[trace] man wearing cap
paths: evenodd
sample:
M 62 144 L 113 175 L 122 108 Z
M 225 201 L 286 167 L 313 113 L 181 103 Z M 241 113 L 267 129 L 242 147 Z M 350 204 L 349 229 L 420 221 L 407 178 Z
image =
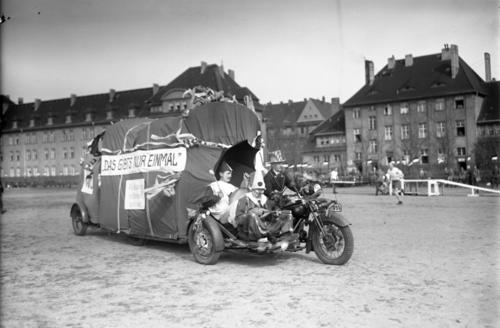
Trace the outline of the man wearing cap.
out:
M 296 189 L 292 178 L 287 175 L 284 171 L 283 163 L 285 162 L 282 156 L 280 151 L 276 151 L 270 153 L 269 161 L 271 165 L 271 169 L 267 173 L 264 178 L 266 189 L 264 193 L 267 197 L 271 198 L 274 192 L 282 192 L 285 186 L 292 190 Z

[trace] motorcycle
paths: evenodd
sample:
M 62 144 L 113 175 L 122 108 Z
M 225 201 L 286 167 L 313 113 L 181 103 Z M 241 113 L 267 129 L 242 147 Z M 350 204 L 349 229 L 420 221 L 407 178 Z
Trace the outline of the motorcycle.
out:
M 320 184 L 306 184 L 306 186 L 297 191 L 292 195 L 286 195 L 282 192 L 277 192 L 272 197 L 278 207 L 284 210 L 290 210 L 293 216 L 294 232 L 299 235 L 299 246 L 289 250 L 294 251 L 305 249 L 306 254 L 314 250 L 317 257 L 325 264 L 338 265 L 342 265 L 348 262 L 352 255 L 354 247 L 354 239 L 350 227 L 350 223 L 342 216 L 342 204 L 335 199 L 331 200 L 319 197 L 322 192 Z
M 307 253 L 314 251 L 318 258 L 325 264 L 340 265 L 346 264 L 352 255 L 354 244 L 349 222 L 340 214 L 343 206 L 336 200 L 329 200 L 319 197 L 322 189 L 317 185 L 312 195 L 305 190 L 298 191 L 293 195 L 286 195 L 282 192 L 275 194 L 272 198 L 278 206 L 276 210 L 266 212 L 266 216 L 270 218 L 276 218 L 283 215 L 292 215 L 293 227 L 292 231 L 276 236 L 272 236 L 264 241 L 247 241 L 239 239 L 237 230 L 230 224 L 224 224 L 217 220 L 211 215 L 208 204 L 202 204 L 197 213 L 193 215 L 188 232 L 188 244 L 197 262 L 204 264 L 215 264 L 224 249 L 241 249 L 259 253 L 295 252 L 303 250 Z

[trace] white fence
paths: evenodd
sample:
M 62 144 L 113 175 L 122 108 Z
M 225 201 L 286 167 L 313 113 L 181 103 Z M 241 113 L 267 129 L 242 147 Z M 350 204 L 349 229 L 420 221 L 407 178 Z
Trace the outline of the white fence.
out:
M 448 185 L 470 189 L 471 193 L 467 196 L 478 196 L 477 191 L 481 191 L 493 193 L 500 194 L 500 190 L 493 189 L 475 186 L 441 179 L 403 179 L 401 181 L 402 189 L 405 190 L 405 194 L 411 194 L 413 193 L 418 194 L 418 190 L 419 186 L 424 185 L 425 191 L 426 196 L 438 196 L 442 194 L 442 191 L 440 192 L 439 186 L 443 187 L 446 185 Z M 389 194 L 392 195 L 392 183 L 390 183 L 389 188 Z M 415 189 L 415 192 L 411 191 Z

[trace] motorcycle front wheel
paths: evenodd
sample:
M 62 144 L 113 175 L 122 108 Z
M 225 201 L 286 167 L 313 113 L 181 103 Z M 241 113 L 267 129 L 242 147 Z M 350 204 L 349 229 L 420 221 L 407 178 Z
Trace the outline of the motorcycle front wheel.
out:
M 209 265 L 216 264 L 222 252 L 216 250 L 223 248 L 223 238 L 217 223 L 211 218 L 206 218 L 197 226 L 194 222 L 190 225 L 188 235 L 188 241 L 189 247 L 196 261 L 202 264 Z
M 323 263 L 333 265 L 342 265 L 348 262 L 352 255 L 354 246 L 353 237 L 351 230 L 349 226 L 344 226 L 342 227 L 335 224 L 331 218 L 324 218 L 319 220 L 321 220 L 323 224 L 323 231 L 315 224 L 312 229 L 311 234 L 313 248 L 317 256 Z

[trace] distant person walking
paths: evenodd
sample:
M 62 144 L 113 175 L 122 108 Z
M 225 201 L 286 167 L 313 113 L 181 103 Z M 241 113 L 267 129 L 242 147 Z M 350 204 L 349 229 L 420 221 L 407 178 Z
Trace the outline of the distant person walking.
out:
M 1 181 L 1 177 L 0 180 L 0 213 L 2 214 L 6 212 L 6 211 L 3 207 L 3 194 L 4 190 L 3 185 Z
M 404 175 L 402 171 L 398 168 L 394 166 L 393 162 L 391 162 L 390 164 L 389 162 L 389 167 L 387 173 L 389 180 L 392 184 L 392 189 L 393 193 L 397 199 L 397 204 L 400 205 L 403 203 L 400 197 L 402 197 L 401 185 L 401 181 L 404 177 Z
M 333 192 L 335 195 L 336 191 L 336 187 L 335 184 L 338 180 L 338 172 L 336 168 L 335 168 L 331 171 L 330 176 L 330 182 L 332 185 Z

